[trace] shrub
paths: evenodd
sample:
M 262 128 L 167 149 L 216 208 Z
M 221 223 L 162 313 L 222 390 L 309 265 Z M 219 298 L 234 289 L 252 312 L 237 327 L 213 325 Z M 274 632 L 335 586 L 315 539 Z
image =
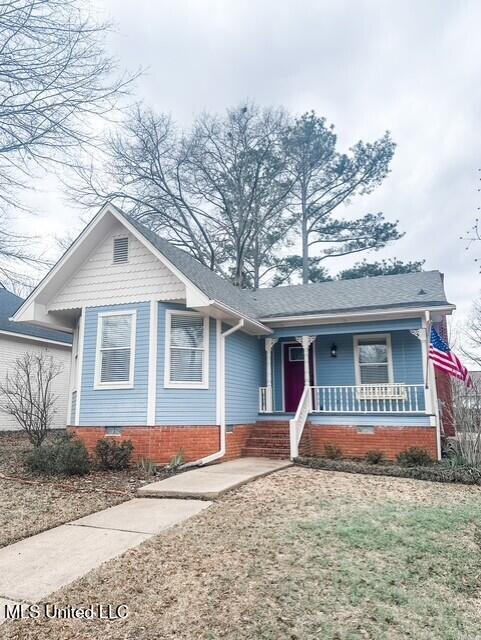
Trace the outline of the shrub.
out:
M 91 463 L 87 449 L 82 441 L 72 436 L 66 436 L 58 444 L 56 450 L 56 462 L 57 472 L 64 475 L 84 475 L 90 473 Z
M 110 438 L 103 438 L 97 441 L 95 449 L 95 459 L 98 467 L 102 470 L 122 470 L 129 467 L 134 447 L 130 440 L 125 440 L 119 443 Z
M 342 450 L 339 446 L 332 444 L 328 443 L 324 445 L 324 457 L 328 458 L 329 459 L 336 460 L 342 458 Z
M 137 464 L 140 471 L 141 471 L 147 475 L 153 475 L 155 474 L 157 469 L 157 465 L 151 460 L 147 458 L 141 458 L 139 459 Z
M 169 471 L 170 470 L 175 471 L 185 463 L 185 457 L 183 449 L 180 449 L 177 453 L 172 459 L 168 466 Z
M 84 475 L 90 472 L 91 465 L 87 450 L 84 443 L 70 435 L 66 435 L 51 443 L 35 448 L 28 453 L 25 462 L 26 466 L 34 471 L 47 474 L 62 475 Z
M 25 465 L 31 470 L 37 472 L 49 474 L 51 473 L 55 473 L 55 457 L 53 451 L 53 446 L 51 444 L 36 447 L 28 452 L 25 459 Z
M 459 483 L 471 485 L 481 485 L 481 470 L 473 467 L 449 467 L 443 464 L 433 464 L 429 466 L 411 467 L 405 467 L 390 463 L 383 465 L 371 465 L 362 460 L 331 460 L 324 458 L 296 458 L 295 463 L 310 467 L 310 468 L 378 476 L 388 476 L 446 483 Z
M 382 451 L 378 450 L 371 450 L 366 453 L 365 458 L 366 462 L 373 465 L 383 464 L 386 460 L 386 456 Z
M 433 461 L 431 457 L 425 449 L 417 447 L 411 447 L 400 452 L 396 457 L 397 461 L 401 466 L 405 466 L 409 467 L 414 466 L 427 466 L 431 465 Z

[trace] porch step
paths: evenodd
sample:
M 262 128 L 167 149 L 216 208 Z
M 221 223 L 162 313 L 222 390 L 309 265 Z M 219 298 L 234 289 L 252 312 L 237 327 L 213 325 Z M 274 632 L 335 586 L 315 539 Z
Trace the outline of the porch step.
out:
M 262 457 L 276 459 L 282 459 L 289 458 L 290 453 L 289 430 L 289 421 L 273 420 L 271 421 L 258 421 L 254 427 L 242 452 L 242 456 Z
M 248 457 L 263 458 L 284 460 L 289 459 L 290 454 L 289 449 L 285 450 L 277 450 L 269 448 L 251 448 L 247 447 L 243 449 L 242 454 L 243 457 Z

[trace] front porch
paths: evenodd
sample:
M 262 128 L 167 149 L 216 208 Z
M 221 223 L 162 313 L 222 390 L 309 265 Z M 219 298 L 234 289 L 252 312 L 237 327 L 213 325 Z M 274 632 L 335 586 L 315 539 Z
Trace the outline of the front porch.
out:
M 425 385 L 419 384 L 391 383 L 393 384 L 371 384 L 344 386 L 309 386 L 311 402 L 310 412 L 324 414 L 425 414 Z M 290 413 L 282 410 L 275 411 L 273 407 L 273 388 L 268 386 L 259 388 L 259 414 L 287 415 Z
M 302 333 L 284 328 L 277 335 L 265 339 L 265 386 L 259 387 L 259 423 L 284 422 L 289 431 L 289 448 L 291 457 L 297 457 L 306 422 L 317 443 L 324 442 L 330 436 L 335 441 L 343 440 L 345 445 L 360 440 L 358 436 L 377 435 L 360 448 L 383 448 L 381 433 L 390 441 L 388 454 L 395 455 L 396 449 L 391 443 L 392 429 L 397 430 L 397 436 L 402 446 L 418 446 L 419 434 L 409 430 L 400 437 L 399 429 L 427 429 L 429 449 L 438 457 L 435 408 L 436 402 L 434 382 L 427 359 L 426 335 L 420 319 L 387 323 L 371 323 L 353 327 L 347 324 L 335 327 L 322 326 L 304 327 Z

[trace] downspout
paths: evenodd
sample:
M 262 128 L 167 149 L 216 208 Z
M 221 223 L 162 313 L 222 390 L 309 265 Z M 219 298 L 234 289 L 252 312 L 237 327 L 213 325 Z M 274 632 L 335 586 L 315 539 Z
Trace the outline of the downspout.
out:
M 200 459 L 185 464 L 184 467 L 197 466 L 202 466 L 215 461 L 224 456 L 226 451 L 226 420 L 225 397 L 225 338 L 243 328 L 245 323 L 244 319 L 241 319 L 236 325 L 220 334 L 220 341 L 217 347 L 220 351 L 220 356 L 218 360 L 219 365 L 217 375 L 220 376 L 220 422 L 219 426 L 220 432 L 220 449 L 216 452 Z

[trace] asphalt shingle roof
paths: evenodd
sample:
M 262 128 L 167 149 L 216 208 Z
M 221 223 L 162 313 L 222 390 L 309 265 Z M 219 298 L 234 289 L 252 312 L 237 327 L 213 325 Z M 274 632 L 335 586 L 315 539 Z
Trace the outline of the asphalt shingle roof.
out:
M 257 305 L 247 297 L 245 291 L 236 287 L 231 283 L 212 271 L 189 254 L 178 248 L 126 214 L 122 214 L 134 227 L 196 286 L 211 299 L 222 302 L 236 310 L 253 318 L 257 316 Z
M 72 344 L 72 335 L 63 331 L 52 330 L 21 322 L 13 322 L 9 320 L 24 301 L 22 298 L 0 287 L 0 331 L 10 332 L 43 339 L 53 340 L 67 344 Z
M 448 304 L 439 270 L 404 274 L 379 276 L 345 280 L 339 280 L 302 285 L 260 289 L 254 292 L 246 292 L 250 298 L 255 299 L 260 317 L 272 317 L 276 316 L 372 310 L 384 310 L 403 307 L 425 307 Z
M 122 214 L 136 229 L 209 298 L 224 303 L 237 311 L 254 319 L 279 316 L 338 313 L 346 312 L 386 310 L 406 307 L 429 307 L 448 304 L 445 294 L 441 272 L 431 271 L 324 282 L 305 285 L 283 286 L 272 288 L 262 288 L 256 291 L 241 290 L 203 265 L 188 253 L 178 248 L 126 214 Z

